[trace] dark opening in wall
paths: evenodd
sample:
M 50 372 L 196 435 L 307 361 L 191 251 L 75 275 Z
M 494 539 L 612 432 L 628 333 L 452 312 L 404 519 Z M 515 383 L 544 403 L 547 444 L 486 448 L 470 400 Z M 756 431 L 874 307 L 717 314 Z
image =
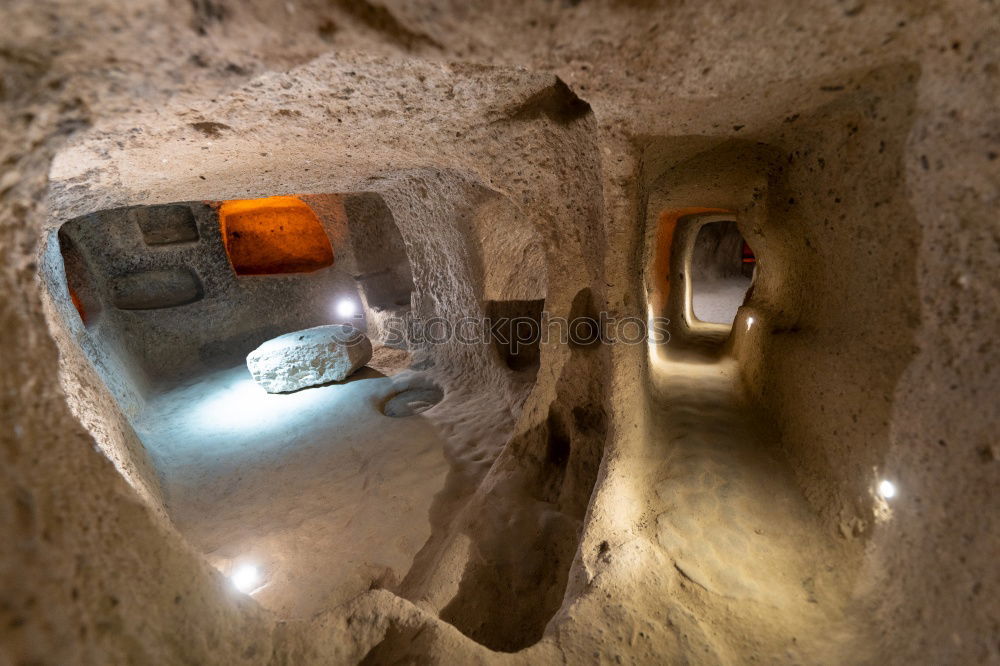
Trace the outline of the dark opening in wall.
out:
M 132 211 L 132 215 L 142 234 L 145 244 L 151 246 L 196 242 L 199 240 L 199 233 L 193 212 L 190 206 L 182 204 L 169 204 L 139 207 L 135 207 Z
M 90 271 L 85 259 L 78 246 L 64 230 L 60 230 L 58 236 L 59 247 L 62 256 L 66 282 L 71 302 L 84 325 L 89 326 L 96 322 L 102 311 L 101 301 L 94 286 Z
M 344 198 L 343 205 L 346 217 L 350 222 L 350 243 L 352 259 L 348 268 L 353 274 L 368 307 L 372 310 L 400 315 L 409 310 L 414 287 L 411 270 L 404 241 L 391 212 L 382 197 L 371 193 L 357 193 Z
M 581 526 L 594 491 L 607 434 L 607 422 L 599 385 L 592 381 L 601 355 L 573 352 L 561 370 L 557 391 L 560 396 L 572 394 L 572 399 L 558 398 L 550 405 L 547 418 L 506 445 L 515 463 L 498 478 L 477 512 L 477 529 L 469 532 L 470 552 L 456 592 L 439 616 L 470 637 L 495 651 L 517 652 L 539 641 L 564 601 L 571 568 L 580 544 Z
M 487 316 L 491 323 L 491 333 L 495 350 L 508 368 L 515 371 L 529 373 L 533 376 L 539 366 L 540 356 L 541 318 L 545 303 L 544 299 L 534 300 L 487 301 L 485 306 Z
M 318 217 L 308 205 L 297 197 L 287 196 L 275 196 L 261 199 L 224 201 L 220 207 L 219 216 L 225 248 L 231 264 L 237 275 L 261 275 L 310 272 L 332 265 L 334 260 L 333 249 Z
M 577 293 L 572 302 L 570 311 L 569 322 L 568 340 L 572 349 L 594 349 L 602 342 L 601 324 L 590 288 L 584 288 Z
M 755 260 L 752 252 L 742 237 L 735 221 L 724 220 L 707 222 L 698 229 L 690 260 L 691 305 L 694 318 L 703 322 L 731 325 L 750 288 Z

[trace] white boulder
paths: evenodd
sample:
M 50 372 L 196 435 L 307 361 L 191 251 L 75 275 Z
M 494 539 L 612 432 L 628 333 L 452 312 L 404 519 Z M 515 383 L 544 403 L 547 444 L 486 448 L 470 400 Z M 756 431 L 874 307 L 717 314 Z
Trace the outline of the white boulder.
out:
M 372 346 L 370 341 L 362 332 L 350 325 L 325 325 L 290 333 L 268 340 L 248 355 L 247 366 L 255 381 L 270 393 L 283 393 L 342 380 L 366 364 L 372 358 Z

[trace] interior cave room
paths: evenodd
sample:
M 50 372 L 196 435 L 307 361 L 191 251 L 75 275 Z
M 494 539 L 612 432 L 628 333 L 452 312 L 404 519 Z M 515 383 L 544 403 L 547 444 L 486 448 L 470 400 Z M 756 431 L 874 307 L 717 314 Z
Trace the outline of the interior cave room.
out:
M 0 530 L 0 665 L 335 664 L 1000 664 L 1000 278 L 1000 6 L 990 0 L 895 1 L 483 0 L 6 0 L 0 4 Z

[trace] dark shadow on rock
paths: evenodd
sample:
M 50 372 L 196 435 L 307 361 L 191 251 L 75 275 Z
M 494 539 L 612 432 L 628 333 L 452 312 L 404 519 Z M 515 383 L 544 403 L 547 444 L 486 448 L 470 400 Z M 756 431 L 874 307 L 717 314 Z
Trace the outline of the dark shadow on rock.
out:
M 591 113 L 591 107 L 588 102 L 578 97 L 563 80 L 557 77 L 555 83 L 533 95 L 518 106 L 507 111 L 507 117 L 511 120 L 532 120 L 544 115 L 554 122 L 565 125 L 582 118 Z
M 552 404 L 546 420 L 510 442 L 496 465 L 495 485 L 481 498 L 464 531 L 471 542 L 469 559 L 456 595 L 442 610 L 440 616 L 472 639 L 496 651 L 515 652 L 536 643 L 562 603 L 571 567 L 576 554 L 582 524 L 598 474 L 606 435 L 606 420 L 598 378 L 600 357 L 577 349 L 565 365 L 557 387 L 559 398 Z

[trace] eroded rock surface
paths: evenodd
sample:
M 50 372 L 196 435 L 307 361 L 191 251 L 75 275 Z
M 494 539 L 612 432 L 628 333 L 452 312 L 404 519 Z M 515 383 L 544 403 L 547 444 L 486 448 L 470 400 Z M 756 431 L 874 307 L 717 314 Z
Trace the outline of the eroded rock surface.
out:
M 1000 381 L 994 341 L 1000 297 L 996 248 L 998 49 L 996 7 L 977 0 L 939 2 L 665 3 L 598 0 L 540 3 L 409 0 L 366 2 L 5 0 L 0 25 L 0 341 L 6 351 L 0 388 L 0 448 L 8 510 L 0 512 L 1 663 L 925 663 L 998 663 L 997 474 L 993 396 Z M 731 343 L 740 381 L 715 379 L 716 364 L 679 363 L 642 345 L 546 344 L 530 374 L 498 359 L 493 346 L 445 344 L 408 352 L 450 395 L 423 418 L 379 418 L 374 382 L 351 382 L 370 419 L 348 419 L 349 427 L 442 427 L 450 478 L 430 510 L 420 497 L 440 488 L 441 465 L 409 439 L 375 459 L 362 447 L 348 472 L 325 437 L 299 438 L 317 451 L 279 470 L 245 463 L 239 419 L 219 424 L 210 447 L 194 432 L 203 466 L 184 469 L 215 476 L 198 499 L 237 529 L 211 534 L 226 556 L 263 542 L 249 487 L 274 493 L 269 588 L 251 598 L 235 594 L 191 544 L 203 543 L 166 522 L 157 476 L 128 420 L 144 406 L 143 375 L 175 381 L 178 370 L 245 360 L 248 350 L 279 333 L 312 327 L 306 294 L 359 293 L 369 323 L 397 303 L 354 279 L 376 270 L 347 270 L 357 245 L 351 213 L 324 215 L 338 263 L 325 272 L 246 280 L 231 271 L 207 200 L 362 191 L 378 193 L 396 221 L 410 265 L 412 314 L 454 322 L 481 315 L 484 303 L 540 301 L 554 317 L 577 312 L 646 318 L 659 220 L 691 207 L 735 209 L 763 270 Z M 105 262 L 81 234 L 64 265 L 83 306 L 75 313 L 51 239 L 59 223 L 95 213 L 116 229 L 106 246 L 133 262 L 112 277 L 191 264 L 205 297 L 184 307 L 135 311 L 95 307 L 106 285 L 76 268 Z M 327 611 L 286 615 L 271 595 L 324 576 L 317 563 L 348 558 L 371 565 L 329 597 L 296 599 Z M 76 344 L 114 321 L 141 335 L 110 341 L 129 362 L 92 365 Z M 350 520 L 372 525 L 370 544 L 404 520 L 408 540 L 377 562 L 338 529 Z M 169 203 L 189 205 L 200 241 L 179 213 L 162 231 L 106 211 Z M 888 518 L 873 491 L 882 477 L 900 484 Z M 35 266 L 50 266 L 61 289 L 38 295 Z M 777 429 L 745 429 L 743 398 Z M 196 408 L 218 417 L 219 401 L 178 406 L 201 429 Z M 821 525 L 795 517 L 798 490 Z M 275 458 L 259 436 L 261 460 Z
M 327 325 L 289 333 L 267 341 L 248 355 L 247 365 L 255 381 L 270 393 L 283 393 L 343 380 L 362 367 L 372 358 L 372 344 L 365 335 L 351 325 Z

